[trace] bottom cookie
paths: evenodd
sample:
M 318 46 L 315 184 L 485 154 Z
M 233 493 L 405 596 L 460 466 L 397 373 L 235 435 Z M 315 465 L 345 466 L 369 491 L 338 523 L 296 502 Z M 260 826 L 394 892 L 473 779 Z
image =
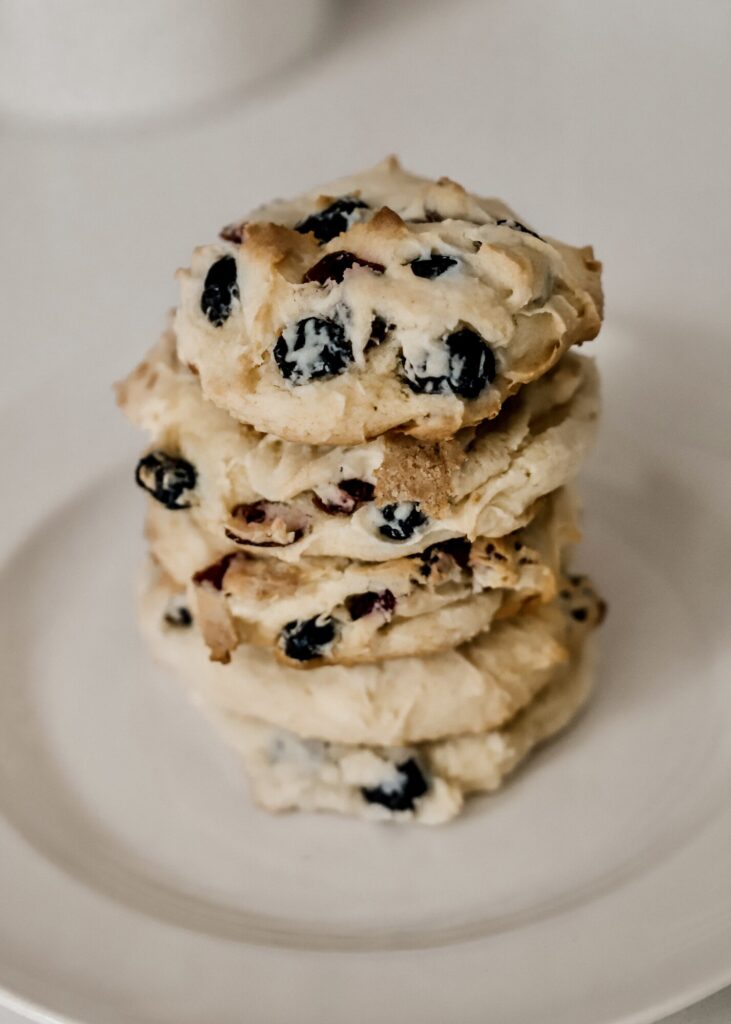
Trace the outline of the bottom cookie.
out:
M 533 701 L 504 726 L 486 732 L 396 748 L 360 747 L 301 739 L 294 734 L 256 721 L 223 712 L 209 704 L 204 707 L 229 743 L 241 754 L 254 800 L 268 811 L 323 811 L 347 814 L 368 820 L 440 824 L 459 814 L 468 794 L 495 791 L 534 748 L 566 727 L 575 717 L 590 694 L 593 672 L 592 642 L 588 639 Z

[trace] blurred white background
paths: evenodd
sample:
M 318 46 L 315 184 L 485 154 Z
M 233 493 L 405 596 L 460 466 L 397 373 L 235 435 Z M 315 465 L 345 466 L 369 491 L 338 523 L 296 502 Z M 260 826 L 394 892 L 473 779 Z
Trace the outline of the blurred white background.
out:
M 88 407 L 111 434 L 125 434 L 108 390 L 152 341 L 176 295 L 172 271 L 187 261 L 192 248 L 266 198 L 288 194 L 371 163 L 394 151 L 414 171 L 452 176 L 475 190 L 503 197 L 540 230 L 578 243 L 591 242 L 605 263 L 609 321 L 598 353 L 605 370 L 607 400 L 617 411 L 632 407 L 635 428 L 728 455 L 731 402 L 705 400 L 709 389 L 727 395 L 731 378 L 726 311 L 731 227 L 729 115 L 731 7 L 725 0 L 615 0 L 610 4 L 581 0 L 321 0 L 104 2 L 77 0 L 0 0 L 0 292 L 3 312 L 0 404 L 28 401 L 38 386 L 52 384 Z M 717 1024 L 731 1020 L 731 996 L 725 993 L 672 1019 L 679 1024 Z M 0 1024 L 19 1019 L 0 1009 Z M 80 463 L 89 439 L 78 437 Z

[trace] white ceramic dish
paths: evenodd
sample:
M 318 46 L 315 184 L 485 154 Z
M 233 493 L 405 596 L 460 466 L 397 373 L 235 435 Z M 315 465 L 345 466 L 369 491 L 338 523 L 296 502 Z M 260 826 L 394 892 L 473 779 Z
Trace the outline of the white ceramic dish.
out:
M 130 480 L 134 441 L 110 412 L 101 422 L 90 405 L 71 408 L 57 388 L 0 415 L 4 502 L 0 583 L 2 618 L 0 713 L 0 984 L 6 1002 L 41 1019 L 113 1024 L 341 1023 L 345 1019 L 393 1024 L 494 1021 L 503 1024 L 633 1024 L 653 1020 L 731 981 L 731 895 L 726 868 L 731 856 L 731 772 L 728 605 L 731 541 L 729 466 L 701 454 L 636 437 L 610 401 L 601 449 L 585 476 L 586 538 L 581 560 L 609 599 L 598 693 L 588 712 L 566 738 L 543 751 L 499 796 L 475 802 L 464 820 L 440 829 L 377 827 L 326 817 L 269 817 L 251 808 L 238 765 L 168 678 L 152 666 L 136 632 L 132 594 L 140 541 L 141 503 Z M 607 391 L 621 388 L 622 338 L 601 342 L 617 356 L 607 375 Z

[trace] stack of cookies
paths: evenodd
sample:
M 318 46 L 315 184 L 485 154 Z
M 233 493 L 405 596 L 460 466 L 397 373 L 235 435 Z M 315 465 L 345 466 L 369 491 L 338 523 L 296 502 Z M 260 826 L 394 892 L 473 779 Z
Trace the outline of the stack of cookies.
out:
M 467 794 L 494 790 L 534 746 L 568 724 L 585 701 L 591 684 L 590 634 L 602 617 L 602 604 L 586 579 L 568 572 L 569 553 L 579 538 L 576 501 L 570 485 L 595 438 L 599 401 L 595 365 L 570 349 L 596 335 L 601 323 L 600 267 L 591 253 L 538 235 L 499 201 L 473 196 L 448 178 L 435 181 L 407 174 L 392 157 L 375 168 L 294 199 L 276 202 L 223 229 L 218 243 L 197 249 L 190 269 L 180 273 L 182 302 L 161 341 L 117 391 L 121 407 L 152 439 L 136 470 L 136 481 L 149 495 L 146 529 L 150 558 L 142 593 L 142 623 L 157 657 L 172 667 L 242 757 L 256 801 L 268 810 L 329 810 L 367 818 L 442 822 L 459 813 Z

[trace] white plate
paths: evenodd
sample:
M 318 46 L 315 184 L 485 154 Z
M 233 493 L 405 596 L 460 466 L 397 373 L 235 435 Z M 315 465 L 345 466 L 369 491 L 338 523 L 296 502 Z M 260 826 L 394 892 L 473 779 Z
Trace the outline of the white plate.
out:
M 132 593 L 140 542 L 141 501 L 131 482 L 133 439 L 99 398 L 70 409 L 60 388 L 37 394 L 35 403 L 0 415 L 4 484 L 0 730 L 0 980 L 7 1002 L 48 1019 L 71 1019 L 97 1024 L 240 1024 L 241 1020 L 330 1024 L 351 1020 L 394 1024 L 495 1021 L 504 1024 L 626 1024 L 652 1020 L 731 981 L 731 899 L 727 871 L 731 851 L 728 590 L 731 533 L 728 466 L 700 454 L 638 439 L 613 395 L 625 394 L 621 336 L 602 341 L 615 356 L 606 373 L 610 400 L 602 445 L 585 478 L 586 538 L 581 560 L 609 599 L 598 694 L 588 712 L 565 739 L 543 751 L 499 796 L 475 802 L 463 820 L 442 829 L 378 827 L 327 817 L 269 817 L 252 809 L 235 757 L 219 744 L 171 680 L 153 667 L 135 629 Z

